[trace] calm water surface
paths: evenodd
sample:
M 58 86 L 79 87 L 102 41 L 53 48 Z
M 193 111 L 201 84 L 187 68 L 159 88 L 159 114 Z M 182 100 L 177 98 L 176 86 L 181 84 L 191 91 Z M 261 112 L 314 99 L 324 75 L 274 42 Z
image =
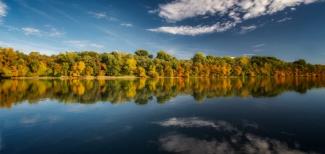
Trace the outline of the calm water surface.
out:
M 0 154 L 23 153 L 39 153 L 43 154 L 58 153 L 101 153 L 124 154 L 137 153 L 145 154 L 162 153 L 209 154 L 236 153 L 325 153 L 325 88 L 325 81 L 318 79 L 252 79 L 186 79 L 132 80 L 111 80 L 107 81 L 75 80 L 0 80 Z

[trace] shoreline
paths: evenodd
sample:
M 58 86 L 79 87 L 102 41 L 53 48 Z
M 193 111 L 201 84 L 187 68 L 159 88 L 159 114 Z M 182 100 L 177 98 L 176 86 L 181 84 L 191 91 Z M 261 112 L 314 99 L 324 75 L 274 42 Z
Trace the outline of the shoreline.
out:
M 122 79 L 135 79 L 140 77 L 132 76 L 84 76 L 76 77 L 66 76 L 62 76 L 60 77 L 15 77 L 3 78 L 6 79 L 10 79 L 23 80 L 27 79 L 28 80 L 54 80 L 58 79 L 63 80 L 77 79 L 86 80 L 105 80 Z
M 124 79 L 128 80 L 133 79 L 131 80 L 138 79 L 155 79 L 151 77 L 147 77 L 127 76 L 87 76 L 73 77 L 69 76 L 53 77 L 48 76 L 46 77 L 12 77 L 0 78 L 0 80 L 24 80 L 109 80 Z M 211 77 L 194 76 L 192 77 L 157 77 L 157 79 L 162 78 L 185 78 L 183 79 L 190 78 L 286 78 L 288 77 L 266 76 L 229 76 Z M 301 75 L 299 76 L 287 76 L 290 78 L 323 78 L 325 79 L 323 76 L 311 76 Z

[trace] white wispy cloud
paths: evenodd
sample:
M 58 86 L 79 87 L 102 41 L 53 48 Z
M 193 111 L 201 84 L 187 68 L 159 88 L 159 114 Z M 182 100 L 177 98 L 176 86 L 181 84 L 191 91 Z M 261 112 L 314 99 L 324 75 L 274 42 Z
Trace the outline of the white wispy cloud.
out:
M 24 27 L 21 29 L 24 34 L 28 36 L 31 35 L 35 35 L 40 36 L 41 35 L 41 31 L 39 29 L 31 27 Z
M 245 34 L 249 32 L 253 31 L 258 28 L 257 27 L 256 25 L 250 25 L 248 26 L 241 26 L 240 32 L 241 34 Z
M 55 28 L 51 26 L 49 26 L 49 31 L 45 33 L 49 34 L 48 35 L 48 36 L 53 37 L 60 37 L 64 35 L 65 33 L 61 31 L 60 31 Z
M 5 17 L 7 14 L 7 5 L 3 2 L 0 0 L 0 19 L 1 21 L 1 17 Z
M 104 45 L 99 44 L 90 42 L 91 41 L 85 40 L 70 40 L 62 42 L 70 46 L 81 49 L 90 48 L 95 48 L 99 49 L 104 48 Z
M 256 44 L 251 47 L 253 52 L 256 52 L 254 53 L 259 52 L 263 51 L 263 47 L 267 46 L 266 45 L 265 43 L 258 43 L 260 44 Z
M 179 26 L 171 27 L 165 26 L 167 27 L 161 27 L 152 29 L 148 29 L 149 31 L 158 32 L 168 33 L 176 35 L 185 35 L 196 36 L 196 35 L 209 33 L 216 32 L 223 32 L 228 30 L 232 28 L 236 25 L 236 23 L 230 22 L 220 23 L 220 22 L 210 26 L 207 25 L 203 26 Z
M 89 14 L 98 19 L 108 18 L 106 17 L 108 17 L 106 13 L 107 12 L 88 12 Z
M 292 20 L 293 19 L 289 17 L 285 17 L 285 18 L 275 21 L 279 23 L 280 23 Z
M 276 13 L 285 9 L 290 8 L 304 4 L 308 4 L 320 1 L 321 0 L 175 0 L 168 3 L 159 5 L 158 11 L 149 11 L 152 12 L 157 12 L 160 17 L 165 19 L 170 22 L 175 22 L 190 18 L 201 16 L 213 16 L 217 15 L 226 19 L 227 19 L 224 23 L 231 23 L 232 27 L 236 26 L 237 24 L 249 19 L 256 18 L 265 15 L 270 15 Z M 156 32 L 162 32 L 174 34 L 185 35 L 196 35 L 214 32 L 222 32 L 225 30 L 219 30 L 218 28 L 214 28 L 215 25 L 209 26 L 204 25 L 198 26 L 184 26 L 165 27 L 167 26 L 155 28 L 149 30 Z M 216 23 L 219 24 L 223 25 L 221 23 Z M 227 30 L 231 28 L 225 29 Z
M 24 27 L 20 29 L 20 31 L 24 33 L 25 35 L 30 36 L 37 36 L 54 37 L 60 37 L 64 35 L 65 33 L 58 30 L 54 27 L 49 25 L 44 26 L 47 27 L 42 29 L 44 30 L 38 29 L 40 28 L 30 27 Z M 19 29 L 17 30 L 19 31 Z
M 133 27 L 133 24 L 129 23 L 122 23 L 119 25 L 126 27 Z
M 97 48 L 104 48 L 104 46 L 100 44 L 94 43 L 93 43 L 88 44 L 92 47 Z
M 135 43 L 134 43 L 133 39 L 132 41 L 128 39 L 126 38 L 128 37 L 124 37 L 120 34 L 116 33 L 116 32 L 111 30 L 104 27 L 98 26 L 93 26 L 104 34 L 110 37 L 110 38 L 114 38 L 114 40 L 119 40 L 128 45 L 129 46 L 136 48 L 137 48 L 137 44 Z
M 88 43 L 86 42 L 88 41 L 74 40 L 67 40 L 69 41 L 64 41 L 64 43 L 65 43 L 72 46 L 80 48 L 86 47 Z
M 9 31 L 21 31 L 21 29 L 14 26 L 4 24 L 0 24 L 0 26 L 8 30 Z
M 258 48 L 263 47 L 267 44 L 263 43 L 259 43 L 261 44 L 257 44 L 253 45 L 253 48 Z
M 241 18 L 246 19 L 257 17 L 262 15 L 271 14 L 281 11 L 288 7 L 292 7 L 297 6 L 303 4 L 309 4 L 320 0 L 175 0 L 166 4 L 160 5 L 159 10 L 159 16 L 168 20 L 175 21 L 179 21 L 184 19 L 198 16 L 203 15 L 213 15 L 217 14 L 227 16 L 232 16 L 232 14 L 237 13 L 236 16 Z
M 149 10 L 148 13 L 150 14 L 154 14 L 159 12 L 159 10 L 157 9 L 153 9 L 155 10 Z
M 31 1 L 23 1 L 19 0 L 21 1 L 16 1 L 17 3 L 23 7 L 28 10 L 32 13 L 35 13 L 48 19 L 52 20 L 56 20 L 56 18 L 49 14 L 48 13 L 48 12 L 38 8 L 30 5 Z
M 110 16 L 105 12 L 97 12 L 89 11 L 88 14 L 89 14 L 93 17 L 97 19 L 105 19 L 111 21 L 119 21 L 117 18 Z

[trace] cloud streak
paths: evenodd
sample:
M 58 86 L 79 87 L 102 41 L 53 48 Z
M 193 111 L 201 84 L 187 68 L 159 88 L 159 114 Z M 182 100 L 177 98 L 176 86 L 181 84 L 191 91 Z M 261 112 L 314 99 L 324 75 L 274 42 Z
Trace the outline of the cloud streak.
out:
M 106 13 L 104 12 L 88 12 L 89 14 L 98 19 L 104 19 L 108 17 Z
M 30 3 L 30 1 L 17 1 L 19 5 L 23 6 L 24 8 L 30 10 L 32 12 L 44 17 L 48 19 L 55 20 L 55 18 L 47 13 L 48 12 L 41 10 L 43 9 L 39 9 L 35 7 L 30 6 L 28 3 Z
M 60 31 L 55 28 L 51 26 L 49 26 L 49 31 L 47 32 L 48 34 L 48 36 L 53 37 L 60 37 L 64 35 L 65 33 Z
M 257 26 L 255 25 L 252 25 L 248 26 L 241 26 L 240 34 L 241 33 L 242 34 L 246 34 L 246 33 L 254 31 L 256 28 L 257 30 Z
M 70 46 L 72 46 L 76 48 L 82 49 L 89 48 L 95 48 L 99 49 L 104 48 L 104 46 L 100 44 L 89 42 L 91 41 L 83 40 L 70 40 L 62 42 Z
M 168 27 L 160 27 L 148 30 L 155 32 L 159 32 L 182 35 L 189 35 L 193 36 L 201 34 L 216 32 L 223 32 L 228 30 L 234 27 L 238 24 L 246 20 L 259 17 L 265 15 L 270 15 L 282 11 L 287 8 L 293 7 L 305 4 L 310 4 L 321 0 L 175 0 L 165 4 L 161 4 L 157 10 L 159 16 L 169 22 L 176 22 L 191 18 L 202 16 L 218 16 L 223 18 L 227 20 L 222 22 L 218 22 L 211 26 L 204 25 L 198 26 L 185 26 L 187 25 Z
M 285 17 L 285 18 L 278 20 L 275 22 L 281 23 L 292 20 L 293 19 L 289 17 Z
M 24 27 L 21 29 L 24 34 L 28 36 L 30 35 L 34 35 L 39 36 L 41 35 L 41 31 L 39 29 L 31 27 Z
M 3 2 L 0 0 L 0 20 L 1 18 L 1 17 L 5 17 L 7 14 L 7 5 Z
M 201 34 L 211 33 L 216 32 L 223 32 L 228 30 L 232 28 L 237 24 L 235 23 L 230 22 L 222 23 L 219 22 L 211 26 L 187 26 L 165 27 L 161 27 L 147 30 L 154 32 L 159 32 L 172 34 L 177 35 L 184 35 L 195 36 Z
M 20 29 L 15 29 L 22 32 L 27 36 L 39 36 L 56 37 L 60 37 L 64 35 L 65 33 L 60 31 L 53 27 L 49 25 L 46 25 L 47 29 L 46 30 L 42 30 L 38 28 L 32 27 L 24 27 Z
M 108 15 L 107 14 L 106 12 L 95 12 L 89 11 L 88 14 L 89 14 L 93 17 L 97 19 L 105 19 L 111 21 L 116 21 L 119 20 L 115 18 Z
M 129 23 L 122 23 L 119 25 L 126 27 L 133 27 L 133 24 Z

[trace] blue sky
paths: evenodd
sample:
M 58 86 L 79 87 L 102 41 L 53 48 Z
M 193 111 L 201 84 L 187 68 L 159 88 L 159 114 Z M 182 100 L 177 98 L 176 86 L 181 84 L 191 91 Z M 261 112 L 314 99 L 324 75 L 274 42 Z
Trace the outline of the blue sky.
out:
M 0 46 L 7 47 L 13 47 L 27 53 L 31 51 L 37 51 L 47 54 L 54 54 L 66 51 L 74 51 L 93 50 L 102 52 L 111 51 L 120 51 L 133 52 L 137 49 L 147 49 L 153 54 L 160 50 L 164 50 L 179 58 L 188 58 L 198 51 L 202 51 L 208 54 L 223 56 L 257 55 L 264 56 L 274 56 L 291 61 L 302 58 L 312 63 L 325 63 L 325 2 L 321 0 L 136 0 L 68 0 L 0 0 Z

